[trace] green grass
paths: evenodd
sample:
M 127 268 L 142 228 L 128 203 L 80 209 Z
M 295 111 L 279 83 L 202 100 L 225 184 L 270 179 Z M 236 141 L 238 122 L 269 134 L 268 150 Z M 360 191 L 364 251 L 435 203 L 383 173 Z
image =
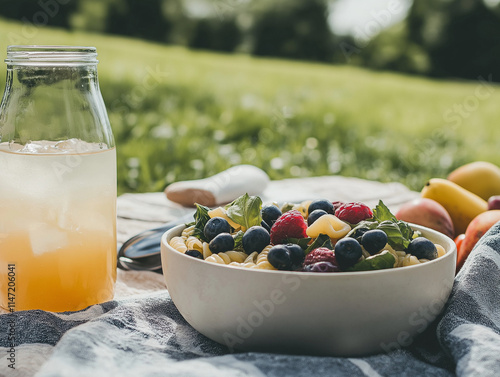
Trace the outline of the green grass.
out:
M 472 160 L 487 160 L 500 165 L 498 142 L 500 138 L 500 91 L 498 86 L 481 86 L 480 82 L 438 81 L 389 73 L 374 72 L 347 66 L 335 66 L 190 51 L 180 47 L 165 46 L 131 39 L 42 28 L 35 29 L 36 35 L 24 38 L 22 24 L 0 20 L 0 58 L 4 60 L 7 45 L 14 43 L 34 44 L 94 45 L 98 48 L 100 82 L 117 144 L 119 193 L 161 190 L 171 182 L 208 176 L 239 163 L 251 163 L 264 169 L 274 179 L 334 174 L 359 177 L 382 181 L 399 181 L 419 191 L 427 179 L 434 176 L 444 176 L 455 167 Z M 5 65 L 0 65 L 0 85 L 4 85 Z M 152 78 L 151 71 L 161 71 L 156 82 Z M 464 107 L 460 116 L 455 109 L 456 105 Z

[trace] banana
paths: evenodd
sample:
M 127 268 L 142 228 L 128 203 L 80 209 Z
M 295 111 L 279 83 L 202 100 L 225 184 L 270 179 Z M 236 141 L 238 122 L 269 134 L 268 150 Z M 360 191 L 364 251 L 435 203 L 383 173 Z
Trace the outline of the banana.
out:
M 426 184 L 422 190 L 421 197 L 432 199 L 441 204 L 448 212 L 452 220 L 456 234 L 464 233 L 469 223 L 478 215 L 488 209 L 488 205 L 486 201 L 475 194 L 448 180 L 439 178 L 431 178 Z

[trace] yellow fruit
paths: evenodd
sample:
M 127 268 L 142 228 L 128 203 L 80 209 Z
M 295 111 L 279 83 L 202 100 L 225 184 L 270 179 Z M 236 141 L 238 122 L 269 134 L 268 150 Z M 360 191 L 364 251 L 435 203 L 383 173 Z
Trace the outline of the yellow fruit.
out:
M 479 196 L 485 200 L 494 195 L 500 195 L 500 168 L 497 166 L 491 163 L 483 161 L 477 161 L 462 166 L 451 172 L 447 179 Z
M 330 214 L 327 214 L 320 217 L 311 225 L 307 228 L 306 233 L 309 237 L 313 238 L 317 238 L 321 234 L 325 234 L 334 239 L 339 239 L 345 236 L 351 229 L 350 225 L 342 221 L 335 216 Z
M 480 197 L 455 183 L 445 179 L 437 178 L 433 178 L 428 181 L 422 190 L 421 197 L 432 199 L 441 204 L 448 212 L 452 220 L 456 234 L 464 233 L 469 223 L 478 215 L 488 209 L 488 203 Z
M 228 222 L 233 229 L 238 230 L 242 227 L 242 226 L 236 223 L 227 216 L 225 209 L 221 207 L 218 207 L 209 211 L 208 212 L 208 216 L 209 214 L 210 218 L 219 217 L 223 218 L 228 221 Z

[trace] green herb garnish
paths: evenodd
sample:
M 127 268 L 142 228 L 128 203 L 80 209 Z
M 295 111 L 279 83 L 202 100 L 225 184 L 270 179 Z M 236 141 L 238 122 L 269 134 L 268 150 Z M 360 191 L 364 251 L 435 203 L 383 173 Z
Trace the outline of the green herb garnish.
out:
M 234 240 L 234 250 L 239 251 L 244 251 L 242 243 L 242 239 L 244 234 L 244 232 L 240 230 L 233 236 Z
M 314 241 L 305 251 L 306 255 L 313 250 L 320 247 L 325 247 L 331 250 L 333 250 L 333 246 L 332 246 L 330 237 L 329 236 L 324 234 L 320 234 Z
M 261 211 L 262 205 L 262 200 L 257 196 L 249 196 L 248 194 L 244 194 L 225 207 L 227 216 L 233 221 L 247 229 L 253 226 L 260 226 L 262 221 Z
M 396 250 L 406 250 L 413 238 L 414 232 L 406 222 L 399 220 L 393 215 L 384 203 L 380 200 L 377 206 L 373 210 L 373 218 L 360 222 L 355 228 L 351 230 L 347 236 L 355 238 L 359 241 L 363 233 L 368 230 L 379 229 L 384 231 L 388 237 L 388 242 L 391 247 Z
M 385 250 L 379 254 L 374 255 L 356 263 L 353 267 L 350 268 L 346 271 L 365 271 L 385 269 L 392 268 L 394 267 L 395 259 L 394 255 L 387 250 Z
M 308 247 L 309 242 L 313 239 L 311 238 L 305 237 L 307 238 L 287 238 L 284 243 L 286 244 L 289 243 L 295 244 L 299 245 L 302 249 L 306 250 Z
M 194 223 L 195 227 L 193 235 L 203 241 L 208 242 L 204 234 L 204 228 L 210 217 L 208 213 L 210 209 L 208 207 L 195 203 L 196 207 L 197 207 L 196 211 L 194 215 L 195 221 Z

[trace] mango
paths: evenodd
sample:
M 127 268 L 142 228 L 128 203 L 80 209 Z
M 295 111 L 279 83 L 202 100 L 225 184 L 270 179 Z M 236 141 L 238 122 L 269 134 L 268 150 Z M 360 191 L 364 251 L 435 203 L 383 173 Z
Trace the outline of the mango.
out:
M 446 235 L 451 238 L 454 238 L 455 234 L 453 222 L 449 214 L 443 206 L 434 200 L 427 198 L 416 198 L 417 199 L 404 203 L 395 214 L 396 219 L 424 226 L 433 229 Z
M 475 217 L 488 209 L 488 204 L 482 198 L 449 180 L 438 178 L 433 178 L 428 181 L 422 190 L 421 195 L 424 198 L 428 198 L 436 201 L 444 207 L 450 216 L 452 220 L 455 232 L 457 234 L 465 233 L 466 228 Z
M 500 195 L 500 168 L 494 164 L 484 161 L 477 161 L 459 167 L 449 174 L 448 179 L 471 192 L 486 200 L 495 195 Z

